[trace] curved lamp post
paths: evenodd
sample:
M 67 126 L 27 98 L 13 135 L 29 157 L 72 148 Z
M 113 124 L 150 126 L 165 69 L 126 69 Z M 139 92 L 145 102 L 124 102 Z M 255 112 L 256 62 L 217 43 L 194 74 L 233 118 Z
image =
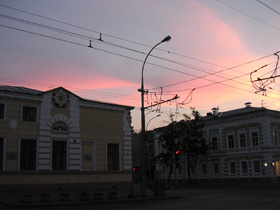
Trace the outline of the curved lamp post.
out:
M 143 76 L 145 64 L 148 57 L 153 50 L 159 45 L 164 42 L 171 40 L 171 36 L 166 36 L 162 41 L 158 43 L 150 50 L 145 59 L 142 68 L 141 87 L 142 88 L 137 90 L 140 92 L 141 92 L 141 128 L 142 126 L 141 135 L 141 145 L 142 155 L 141 159 L 142 169 L 142 196 L 144 197 L 146 196 L 145 187 L 145 116 L 144 97 L 145 93 L 144 86 L 144 81 Z

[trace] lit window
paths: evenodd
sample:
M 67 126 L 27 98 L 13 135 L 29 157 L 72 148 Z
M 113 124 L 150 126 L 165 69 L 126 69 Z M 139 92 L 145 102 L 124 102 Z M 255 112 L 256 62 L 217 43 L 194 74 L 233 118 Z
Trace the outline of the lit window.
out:
M 36 140 L 24 139 L 21 140 L 20 153 L 20 170 L 36 170 Z
M 34 107 L 23 106 L 22 111 L 22 121 L 29 122 L 36 122 L 37 109 L 38 108 Z
M 119 154 L 119 144 L 117 144 L 109 143 L 107 146 L 107 169 L 110 170 L 120 170 L 119 157 L 120 159 Z

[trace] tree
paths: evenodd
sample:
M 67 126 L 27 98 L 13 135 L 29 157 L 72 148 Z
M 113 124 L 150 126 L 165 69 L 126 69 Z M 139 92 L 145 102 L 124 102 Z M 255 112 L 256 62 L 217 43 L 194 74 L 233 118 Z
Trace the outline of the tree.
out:
M 159 154 L 159 155 L 155 157 L 157 161 L 159 163 L 164 165 L 169 168 L 168 183 L 170 183 L 173 165 L 176 160 L 174 157 L 176 152 L 179 148 L 180 142 L 177 141 L 178 137 L 178 135 L 176 123 L 173 119 L 173 115 L 170 115 L 170 117 L 171 123 L 167 126 L 163 128 L 160 129 L 161 134 L 159 137 L 159 143 L 162 147 L 165 150 Z
M 192 108 L 192 113 L 193 119 L 189 119 L 191 118 L 185 114 L 185 120 L 183 120 L 178 123 L 179 137 L 182 143 L 182 153 L 186 156 L 187 160 L 188 179 L 191 184 L 191 160 L 196 158 L 197 156 L 202 155 L 206 155 L 208 148 L 208 147 L 203 136 L 203 129 L 205 124 L 199 112 Z

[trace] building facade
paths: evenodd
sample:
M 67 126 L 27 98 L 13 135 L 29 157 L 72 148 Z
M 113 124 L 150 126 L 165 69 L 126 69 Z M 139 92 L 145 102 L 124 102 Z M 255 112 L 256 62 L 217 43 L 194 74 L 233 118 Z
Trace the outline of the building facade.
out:
M 211 147 L 206 156 L 202 156 L 197 158 L 191 162 L 191 178 L 198 180 L 228 180 L 251 181 L 270 181 L 275 182 L 280 181 L 280 146 L 279 141 L 280 133 L 280 112 L 264 108 L 252 107 L 250 103 L 246 103 L 246 107 L 221 113 L 217 108 L 213 109 L 213 113 L 209 113 L 203 118 L 205 123 L 204 132 L 205 140 Z M 180 165 L 177 170 L 177 179 L 187 179 L 187 162 L 183 157 L 180 161 Z M 164 166 L 158 166 L 163 178 L 167 178 L 168 170 Z M 155 149 L 157 153 L 161 152 L 161 147 L 159 144 Z
M 51 187 L 67 187 L 87 188 L 121 186 L 129 186 L 132 181 L 131 169 L 132 165 L 132 135 L 130 111 L 133 107 L 119 105 L 88 100 L 82 98 L 61 87 L 44 92 L 21 87 L 0 86 L 0 186 L 5 187 L 23 187 L 27 185 Z

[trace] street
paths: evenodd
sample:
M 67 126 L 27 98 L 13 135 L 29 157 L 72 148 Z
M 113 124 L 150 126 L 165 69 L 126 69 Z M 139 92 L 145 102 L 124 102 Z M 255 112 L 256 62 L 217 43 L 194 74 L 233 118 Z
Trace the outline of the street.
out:
M 207 185 L 200 184 L 186 187 L 177 191 L 173 190 L 172 192 L 182 197 L 157 198 L 143 201 L 133 202 L 128 202 L 102 205 L 98 205 L 90 204 L 92 205 L 85 204 L 73 206 L 60 206 L 27 208 L 25 209 L 42 210 L 50 209 L 55 210 L 61 210 L 65 209 L 72 210 L 81 209 L 85 210 L 89 209 L 102 210 L 116 209 L 129 210 L 137 210 L 144 209 L 146 210 L 163 209 L 169 210 L 174 209 L 209 210 L 229 209 L 236 210 L 234 209 L 243 210 L 252 209 L 256 210 L 267 209 L 273 210 L 279 209 L 280 201 L 279 197 L 280 185 L 276 184 L 205 184 Z M 0 206 L 4 210 L 12 209 L 12 208 L 5 206 Z

